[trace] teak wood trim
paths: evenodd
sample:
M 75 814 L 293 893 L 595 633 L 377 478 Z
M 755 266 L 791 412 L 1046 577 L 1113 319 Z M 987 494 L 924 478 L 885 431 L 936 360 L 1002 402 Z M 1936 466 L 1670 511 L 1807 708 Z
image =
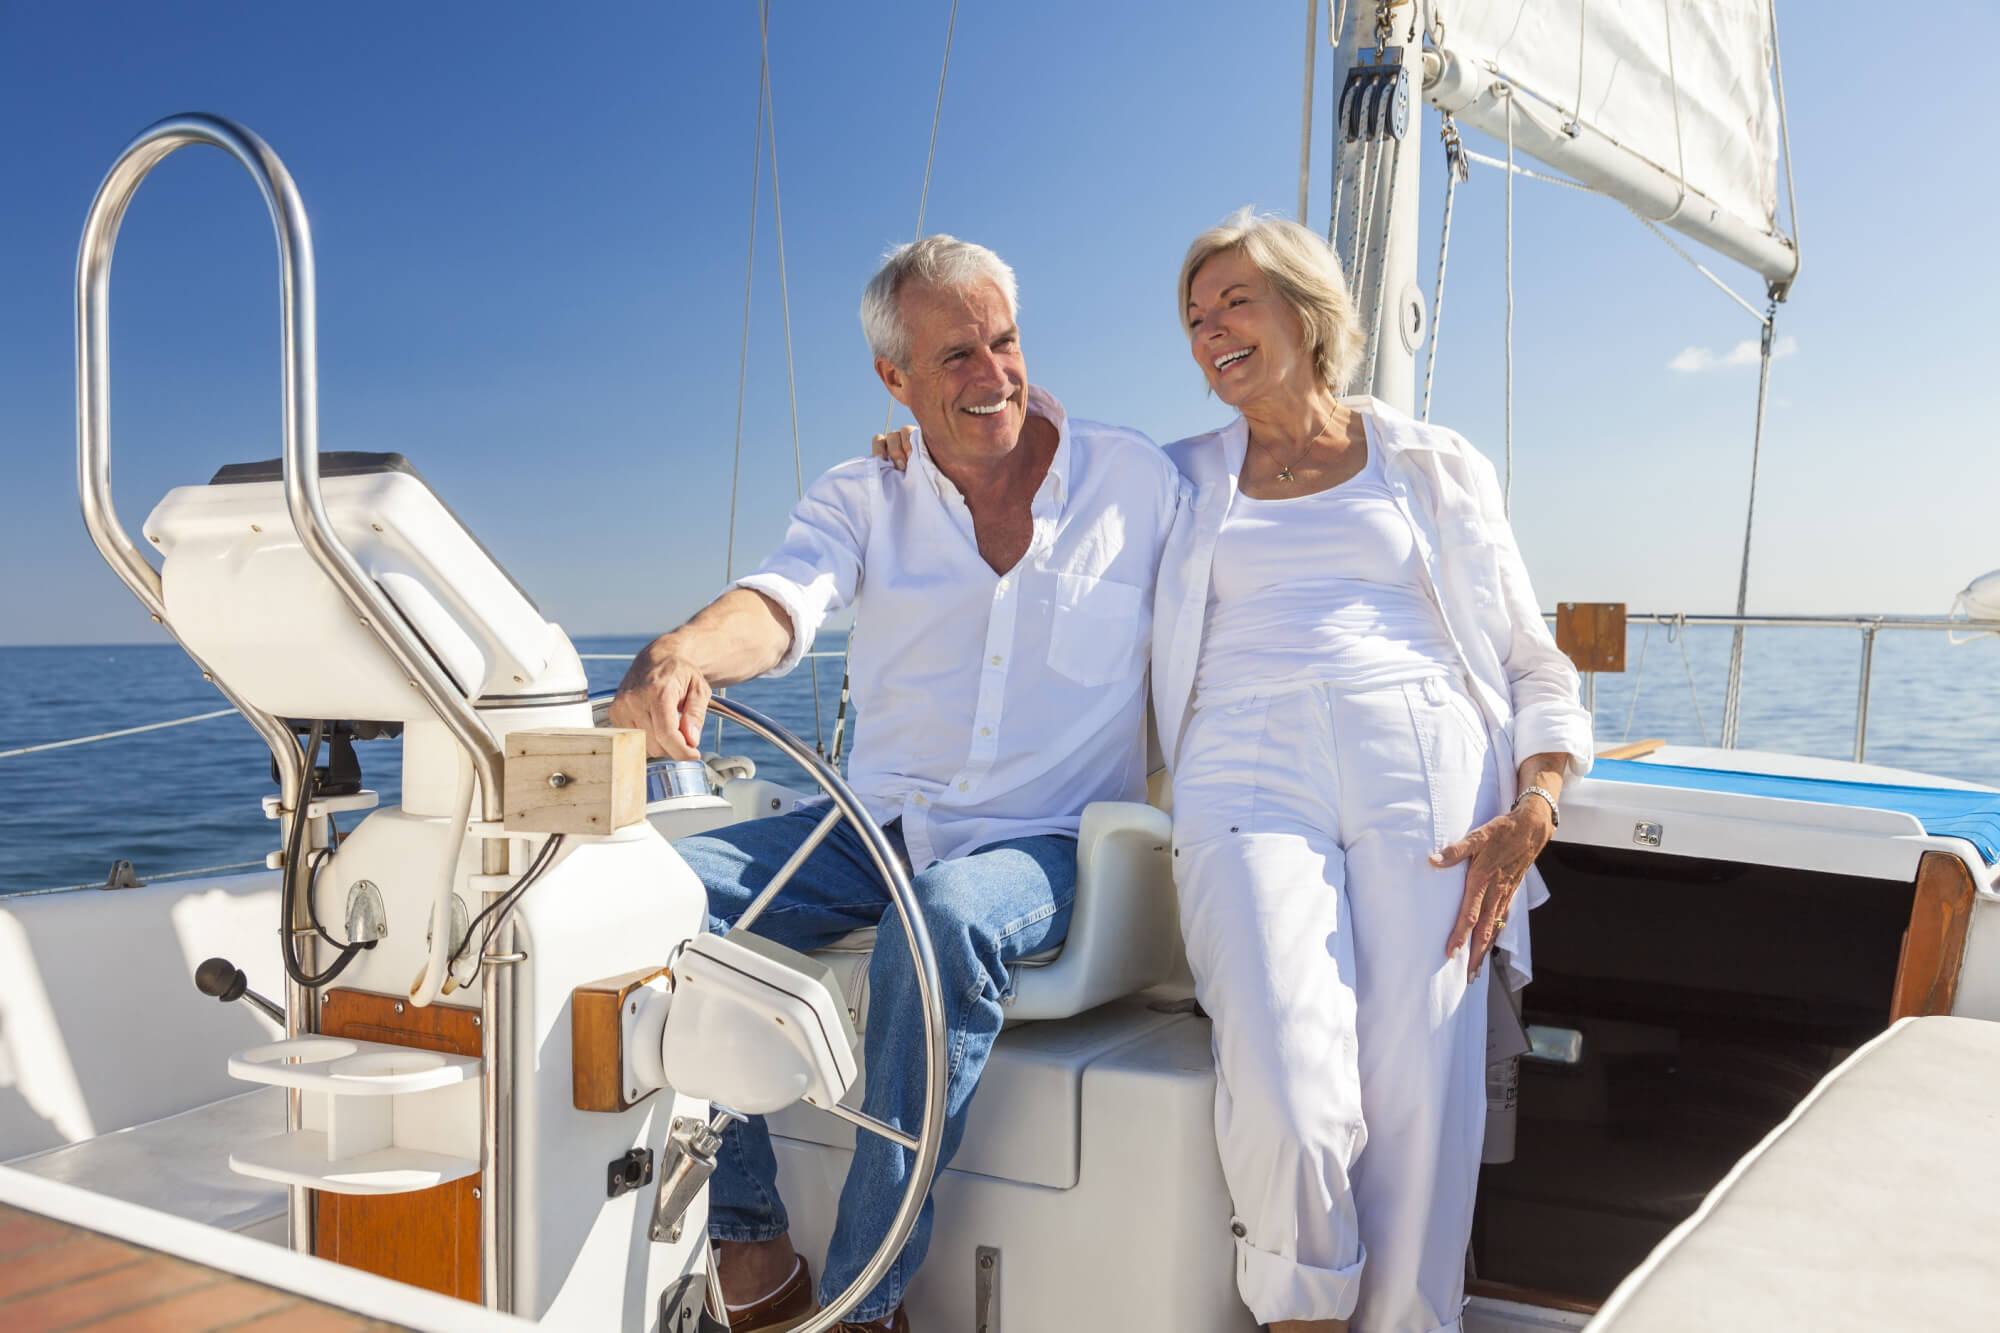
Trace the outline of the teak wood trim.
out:
M 1619 673 L 1625 671 L 1627 607 L 1625 603 L 1586 603 L 1564 602 L 1557 605 L 1554 637 L 1559 648 L 1568 656 L 1579 671 Z
M 1667 743 L 1664 739 L 1649 738 L 1599 751 L 1596 757 L 1617 760 L 1629 760 L 1641 758 L 1663 748 Z
M 622 1112 L 653 1094 L 653 1088 L 628 1101 L 623 1078 L 624 1064 L 622 1012 L 632 992 L 669 972 L 665 967 L 639 970 L 577 986 L 572 990 L 572 1059 L 573 1105 L 580 1111 Z
M 316 1192 L 316 1254 L 322 1258 L 474 1303 L 481 1299 L 479 1173 L 431 1188 L 402 1194 L 356 1195 Z M 483 1053 L 478 1010 L 439 1003 L 417 1008 L 404 998 L 344 989 L 325 991 L 318 1030 L 325 1035 L 364 1039 L 458 1055 L 478 1056 Z
M 365 1333 L 390 1327 L 312 1299 L 23 1209 L 0 1204 L 0 1328 L 14 1333 L 59 1328 L 75 1333 L 173 1329 L 174 1333 L 212 1333 L 224 1329 L 309 1329 L 321 1333 Z
M 1902 941 L 1890 1017 L 1892 1022 L 1908 1016 L 1950 1014 L 1955 997 L 1977 887 L 1965 863 L 1955 855 L 1935 851 L 1925 853 L 1920 862 L 1909 922 Z
M 1486 1279 L 1473 1279 L 1466 1284 L 1467 1295 L 1506 1301 L 1517 1304 L 1594 1316 L 1602 1303 L 1554 1293 L 1539 1289 Z

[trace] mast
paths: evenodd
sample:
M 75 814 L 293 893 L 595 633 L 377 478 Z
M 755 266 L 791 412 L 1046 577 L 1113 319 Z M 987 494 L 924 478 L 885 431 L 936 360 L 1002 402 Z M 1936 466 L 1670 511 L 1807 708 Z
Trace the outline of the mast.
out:
M 1404 412 L 1414 411 L 1417 354 L 1428 331 L 1428 310 L 1417 280 L 1418 231 L 1423 134 L 1423 36 L 1429 16 L 1428 0 L 1347 4 L 1336 68 L 1344 73 L 1333 107 L 1334 212 L 1328 231 L 1345 266 L 1366 340 L 1362 363 L 1350 387 L 1353 392 L 1370 393 Z

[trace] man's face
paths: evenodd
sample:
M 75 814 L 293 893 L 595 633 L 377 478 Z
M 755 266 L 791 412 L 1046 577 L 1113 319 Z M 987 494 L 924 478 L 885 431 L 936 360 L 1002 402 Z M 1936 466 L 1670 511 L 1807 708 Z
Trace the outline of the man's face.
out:
M 933 456 L 946 464 L 989 462 L 1003 457 L 1018 445 L 1026 418 L 1025 395 L 1027 380 L 1018 331 L 998 284 L 983 282 L 959 290 L 918 283 L 905 284 L 898 295 L 902 316 L 912 338 L 907 368 L 878 357 L 876 371 L 897 401 L 911 411 Z

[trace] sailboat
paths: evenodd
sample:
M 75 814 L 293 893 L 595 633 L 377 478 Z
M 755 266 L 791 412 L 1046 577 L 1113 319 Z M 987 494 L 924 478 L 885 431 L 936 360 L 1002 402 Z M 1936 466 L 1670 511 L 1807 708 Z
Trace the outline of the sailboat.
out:
M 603 721 L 574 649 L 404 457 L 319 451 L 312 235 L 299 190 L 276 152 L 241 124 L 198 114 L 155 123 L 118 157 L 88 212 L 78 264 L 78 477 L 87 528 L 108 565 L 269 745 L 277 781 L 268 869 L 104 893 L 47 894 L 0 905 L 7 1083 L 61 1144 L 0 1140 L 0 1325 L 28 1328 L 157 1310 L 156 1323 L 376 1320 L 419 1329 L 710 1330 L 724 1325 L 705 1235 L 706 1178 L 733 1111 L 770 1113 L 796 1240 L 823 1248 L 854 1134 L 895 1135 L 918 1155 L 889 1236 L 850 1292 L 801 1328 L 829 1329 L 890 1263 L 934 1178 L 938 1223 L 908 1306 L 920 1329 L 1244 1331 L 1212 1116 L 1215 1072 L 1176 931 L 1164 809 L 1112 802 L 1085 812 L 1075 921 L 1061 950 L 1026 962 L 959 1154 L 937 1171 L 945 1058 L 935 972 L 921 928 L 910 931 L 925 995 L 927 1114 L 913 1133 L 854 1111 L 869 936 L 809 958 L 702 930 L 702 895 L 669 839 L 795 808 L 806 793 L 718 765 L 655 765 Z M 1482 1333 L 1567 1330 L 1984 1328 L 1996 1280 L 1981 1247 L 2000 1206 L 1983 1132 L 2000 1057 L 2000 792 L 1865 764 L 1865 684 L 1852 763 L 1735 749 L 1738 648 L 1722 747 L 1624 746 L 1566 794 L 1561 830 L 1540 861 L 1553 899 L 1535 914 L 1535 983 L 1496 1014 L 1488 1145 L 1462 1327 Z M 1557 176 L 1761 277 L 1764 342 L 1800 274 L 1800 249 L 1779 221 L 1784 138 L 1773 7 L 1755 0 L 1569 6 L 1406 0 L 1329 7 L 1342 75 L 1333 121 L 1333 226 L 1369 327 L 1365 388 L 1396 406 L 1425 409 L 1443 287 L 1417 283 L 1419 156 L 1435 114 L 1454 163 Z M 111 504 L 107 313 L 112 250 L 133 192 L 168 154 L 196 145 L 228 153 L 256 182 L 278 235 L 284 371 L 284 454 L 169 491 L 133 536 Z M 919 922 L 906 875 L 832 764 L 750 707 L 717 708 L 797 762 L 863 836 L 905 924 Z M 402 800 L 384 807 L 352 764 L 354 738 L 401 735 Z M 1943 628 L 1920 617 L 1866 617 L 1859 630 Z M 1505 155 L 1473 154 L 1458 127 L 1488 135 Z M 1976 613 L 1951 622 L 1960 633 L 2000 630 Z

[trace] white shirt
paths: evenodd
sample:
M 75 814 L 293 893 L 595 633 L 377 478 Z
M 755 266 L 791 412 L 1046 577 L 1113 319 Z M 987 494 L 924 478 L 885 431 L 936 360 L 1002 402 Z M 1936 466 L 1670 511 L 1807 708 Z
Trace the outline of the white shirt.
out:
M 1145 785 L 1144 725 L 1149 642 L 1157 566 L 1185 493 L 1177 471 L 1157 446 L 1138 432 L 1068 418 L 1059 401 L 1030 386 L 1026 408 L 1057 426 L 1058 448 L 1031 506 L 1034 535 L 1015 569 L 997 575 L 978 553 L 970 509 L 918 440 L 906 473 L 872 457 L 839 464 L 814 482 L 794 509 L 786 537 L 757 572 L 736 582 L 773 598 L 791 618 L 793 641 L 772 676 L 795 668 L 827 615 L 853 602 L 858 611 L 849 655 L 857 720 L 848 780 L 874 818 L 898 818 L 915 869 L 1007 839 L 1043 834 L 1076 834 L 1083 808 L 1092 801 L 1142 799 Z
M 1423 561 L 1426 587 L 1450 638 L 1452 671 L 1467 678 L 1494 746 L 1504 802 L 1513 802 L 1516 755 L 1566 753 L 1571 777 L 1588 773 L 1593 753 L 1590 714 L 1578 702 L 1578 676 L 1544 622 L 1502 502 L 1492 464 L 1457 433 L 1416 420 L 1369 396 L 1341 400 L 1367 417 L 1387 482 Z M 1153 684 L 1155 717 L 1163 754 L 1171 765 L 1191 709 L 1216 540 L 1235 495 L 1247 446 L 1248 426 L 1241 416 L 1226 427 L 1170 445 L 1165 450 L 1195 489 L 1193 510 L 1174 530 L 1157 585 Z M 1515 911 L 1498 939 L 1515 989 L 1531 976 L 1527 912 Z M 1532 867 L 1523 881 L 1523 902 L 1531 909 L 1548 897 L 1540 872 Z
M 1215 544 L 1194 693 L 1199 705 L 1289 682 L 1333 682 L 1348 688 L 1380 688 L 1450 673 L 1457 657 L 1428 590 L 1422 557 L 1386 479 L 1374 427 L 1363 418 L 1369 433 L 1365 460 L 1358 474 L 1335 486 L 1303 496 L 1258 499 L 1238 490 L 1230 503 Z

